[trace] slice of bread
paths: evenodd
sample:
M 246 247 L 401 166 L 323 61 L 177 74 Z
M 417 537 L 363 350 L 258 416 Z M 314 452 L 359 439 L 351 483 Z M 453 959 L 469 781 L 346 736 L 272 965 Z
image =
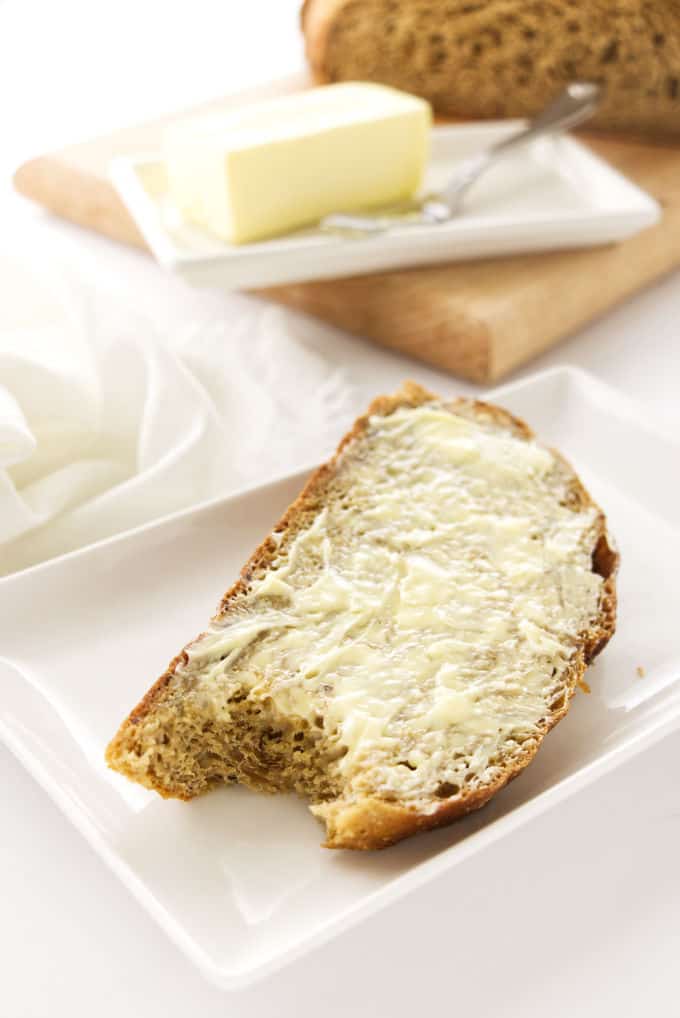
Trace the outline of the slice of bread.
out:
M 191 798 L 219 783 L 236 780 L 262 792 L 296 791 L 310 800 L 312 811 L 326 823 L 327 847 L 380 848 L 415 832 L 444 824 L 481 806 L 532 760 L 544 736 L 565 714 L 586 666 L 614 633 L 616 556 L 602 516 L 563 457 L 539 445 L 526 425 L 498 407 L 462 398 L 446 404 L 411 382 L 394 395 L 377 399 L 342 441 L 334 458 L 315 473 L 271 534 L 253 554 L 205 632 L 183 649 L 122 725 L 106 751 L 109 766 L 166 797 Z
M 535 114 L 570 81 L 577 79 L 601 83 L 607 92 L 593 126 L 644 135 L 680 136 L 680 3 L 676 0 L 433 0 L 305 0 L 302 16 L 308 58 L 318 81 L 369 80 L 392 85 L 428 99 L 439 114 L 474 118 L 523 117 Z

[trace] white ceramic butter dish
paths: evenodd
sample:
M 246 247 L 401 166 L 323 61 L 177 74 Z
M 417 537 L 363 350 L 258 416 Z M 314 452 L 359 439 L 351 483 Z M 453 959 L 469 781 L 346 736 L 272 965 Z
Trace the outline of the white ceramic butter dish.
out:
M 168 200 L 165 168 L 159 153 L 119 158 L 111 163 L 111 178 L 157 261 L 192 284 L 233 289 L 251 288 L 369 273 L 399 268 L 533 251 L 585 247 L 620 241 L 657 222 L 661 211 L 655 200 L 569 135 L 542 138 L 499 163 L 481 179 L 468 197 L 463 215 L 443 223 L 397 226 L 376 236 L 350 237 L 327 235 L 314 227 L 258 243 L 231 245 L 199 228 L 186 223 Z M 458 163 L 521 129 L 522 121 L 505 121 L 433 128 L 431 155 L 422 190 L 426 193 L 438 190 L 449 180 Z

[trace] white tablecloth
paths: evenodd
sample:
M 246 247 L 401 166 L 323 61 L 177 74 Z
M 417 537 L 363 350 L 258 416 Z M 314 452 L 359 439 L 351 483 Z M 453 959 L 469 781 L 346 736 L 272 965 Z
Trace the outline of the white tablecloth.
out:
M 127 273 L 118 271 L 126 256 L 111 247 L 91 264 L 80 264 L 80 246 L 54 243 L 36 272 L 35 258 L 0 257 L 0 278 L 9 296 L 0 309 L 0 573 L 6 574 L 216 495 L 239 489 L 299 464 L 322 458 L 362 403 L 361 383 L 343 364 L 343 358 L 323 352 L 323 333 L 301 319 L 291 326 L 288 316 L 277 308 L 245 298 L 225 299 L 176 286 L 148 263 L 137 267 L 149 276 L 142 301 L 131 300 L 128 291 L 139 256 L 131 255 Z M 26 223 L 25 235 L 36 251 L 47 230 Z
M 95 5 L 73 0 L 54 5 L 8 0 L 0 7 L 0 90 L 6 101 L 0 163 L 0 574 L 201 500 L 323 457 L 367 399 L 411 376 L 443 393 L 473 388 L 310 320 L 248 298 L 197 292 L 162 274 L 148 258 L 53 220 L 11 194 L 7 174 L 20 159 L 40 150 L 296 68 L 300 59 L 293 0 L 255 0 L 247 6 L 208 2 Z M 631 1015 L 642 1009 L 670 1015 L 677 1004 L 674 969 L 680 947 L 678 737 L 673 737 L 420 892 L 250 991 L 229 997 L 208 986 L 155 927 L 6 750 L 0 749 L 4 804 L 0 858 L 0 1013 L 11 1018 L 88 1015 L 203 1016 L 400 1016 L 457 1009 L 471 1015 Z M 640 400 L 651 420 L 675 432 L 680 426 L 680 350 L 676 341 L 680 280 L 677 274 L 605 317 L 522 372 L 566 361 L 585 367 Z

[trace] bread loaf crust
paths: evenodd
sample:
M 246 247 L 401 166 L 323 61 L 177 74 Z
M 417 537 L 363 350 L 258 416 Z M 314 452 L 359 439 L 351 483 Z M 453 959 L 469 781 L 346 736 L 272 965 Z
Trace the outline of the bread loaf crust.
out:
M 428 99 L 439 114 L 455 117 L 488 118 L 533 116 L 568 82 L 577 79 L 595 81 L 605 86 L 602 107 L 591 123 L 594 127 L 668 139 L 680 136 L 680 3 L 676 0 L 416 0 L 305 0 L 301 13 L 307 56 L 318 81 L 373 80 L 412 92 Z
M 416 832 L 442 826 L 482 806 L 530 763 L 548 731 L 566 715 L 572 698 L 587 666 L 604 647 L 614 633 L 616 617 L 616 595 L 615 580 L 619 557 L 607 534 L 605 518 L 598 508 L 595 541 L 592 554 L 593 570 L 604 578 L 598 614 L 588 630 L 579 635 L 577 650 L 565 679 L 565 696 L 539 724 L 535 738 L 525 744 L 523 753 L 505 765 L 494 780 L 441 802 L 434 811 L 426 813 L 373 797 L 347 802 L 340 799 L 311 806 L 312 812 L 326 824 L 326 848 L 375 849 L 385 847 Z M 406 382 L 395 396 L 377 398 L 343 438 L 333 458 L 311 476 L 303 490 L 273 529 L 272 535 L 282 535 L 288 541 L 308 525 L 323 507 L 326 488 L 335 475 L 340 456 L 344 448 L 366 430 L 371 415 L 388 415 L 401 407 L 415 407 L 438 398 L 414 383 Z M 140 778 L 126 762 L 126 755 L 134 743 L 136 727 L 169 696 L 176 669 L 187 661 L 186 648 L 175 659 L 125 720 L 107 749 L 106 758 L 111 767 L 136 781 Z M 248 590 L 254 578 L 269 566 L 280 550 L 281 542 L 270 534 L 250 557 L 233 586 L 225 593 L 218 610 L 218 615 L 229 609 L 235 600 Z M 445 404 L 452 411 L 465 410 L 484 415 L 496 425 L 525 440 L 533 438 L 533 432 L 524 422 L 500 407 L 475 400 L 461 398 Z M 570 472 L 569 496 L 576 510 L 595 505 L 569 464 L 561 458 Z M 171 791 L 151 775 L 147 784 L 162 796 L 189 799 L 194 796 L 174 787 Z

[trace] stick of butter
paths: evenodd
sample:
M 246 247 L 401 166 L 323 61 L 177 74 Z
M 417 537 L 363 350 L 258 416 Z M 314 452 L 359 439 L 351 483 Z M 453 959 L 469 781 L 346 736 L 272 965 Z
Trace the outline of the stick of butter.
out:
M 431 112 L 427 102 L 391 88 L 369 83 L 343 83 L 318 88 L 220 114 L 208 115 L 168 127 L 163 138 L 169 198 L 186 220 L 198 224 L 231 243 L 239 244 L 262 239 L 313 223 L 328 213 L 373 207 L 410 198 L 419 187 L 427 158 Z

